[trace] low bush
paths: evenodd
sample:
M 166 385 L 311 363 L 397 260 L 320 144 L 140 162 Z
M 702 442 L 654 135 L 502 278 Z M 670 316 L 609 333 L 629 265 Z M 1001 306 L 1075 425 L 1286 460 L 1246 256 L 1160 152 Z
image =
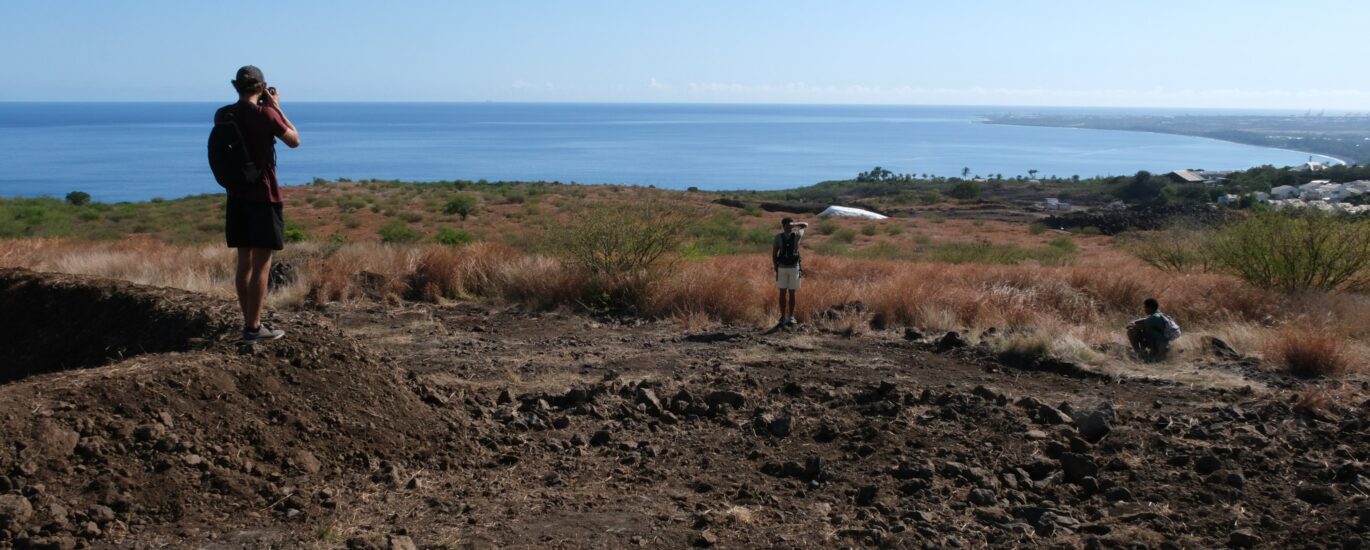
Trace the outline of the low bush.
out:
M 819 234 L 826 235 L 831 235 L 840 229 L 840 225 L 834 220 L 830 218 L 824 218 L 815 225 L 814 228 Z
M 381 227 L 378 233 L 384 243 L 398 244 L 411 243 L 416 242 L 422 238 L 423 234 L 412 228 L 404 222 L 399 220 L 394 220 Z
M 474 213 L 476 208 L 476 202 L 474 198 L 465 194 L 459 194 L 448 200 L 442 211 L 449 215 L 458 215 L 464 220 L 470 215 Z
M 1342 340 L 1324 331 L 1302 330 L 1289 329 L 1281 332 L 1272 343 L 1268 352 L 1268 358 L 1274 360 L 1286 373 L 1303 378 L 1311 378 L 1335 376 L 1344 373 L 1350 364 Z
M 1209 272 L 1215 269 L 1215 261 L 1212 231 L 1193 227 L 1178 226 L 1160 231 L 1133 233 L 1126 233 L 1117 240 L 1120 247 L 1150 265 L 1164 271 L 1177 272 Z
M 458 246 L 468 244 L 475 241 L 476 237 L 472 233 L 462 230 L 456 230 L 445 227 L 440 229 L 434 237 L 434 241 L 440 244 L 451 246 Z

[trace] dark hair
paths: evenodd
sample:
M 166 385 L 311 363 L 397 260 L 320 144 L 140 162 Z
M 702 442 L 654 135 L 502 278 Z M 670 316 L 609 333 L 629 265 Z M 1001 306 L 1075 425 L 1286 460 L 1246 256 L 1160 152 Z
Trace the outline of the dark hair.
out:
M 1158 301 L 1154 298 L 1148 298 L 1144 300 L 1144 307 L 1150 311 L 1159 310 L 1159 305 Z
M 233 84 L 236 91 L 241 94 L 249 94 L 255 92 L 257 87 L 262 83 L 252 82 L 243 82 L 233 81 Z
M 781 220 L 781 224 L 784 225 L 792 224 L 793 223 L 793 219 L 789 217 L 786 217 Z

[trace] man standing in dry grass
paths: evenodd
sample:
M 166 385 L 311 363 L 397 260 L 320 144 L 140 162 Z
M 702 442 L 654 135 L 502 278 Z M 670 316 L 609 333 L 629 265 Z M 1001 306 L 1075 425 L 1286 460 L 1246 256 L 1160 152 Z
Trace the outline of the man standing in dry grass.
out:
M 792 218 L 786 217 L 781 221 L 783 232 L 774 237 L 772 256 L 779 294 L 780 321 L 777 326 L 796 325 L 794 314 L 796 291 L 800 288 L 801 278 L 801 261 L 799 247 L 804 231 L 809 225 L 805 222 L 795 223 Z
M 238 250 L 235 280 L 236 292 L 244 318 L 243 341 L 275 340 L 284 336 L 284 331 L 261 321 L 267 293 L 270 262 L 273 251 L 284 249 L 283 199 L 275 171 L 275 138 L 279 139 L 292 148 L 300 146 L 300 134 L 282 111 L 276 88 L 267 86 L 262 70 L 250 65 L 239 69 L 232 83 L 239 96 L 238 102 L 221 108 L 215 113 L 215 124 L 235 123 L 249 157 L 262 172 L 257 181 L 227 189 L 226 222 L 227 246 Z

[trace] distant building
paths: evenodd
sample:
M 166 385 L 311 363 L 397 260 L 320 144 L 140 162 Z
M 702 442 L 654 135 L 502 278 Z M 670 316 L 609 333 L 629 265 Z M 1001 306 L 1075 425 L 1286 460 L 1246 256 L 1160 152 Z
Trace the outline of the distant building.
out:
M 1232 194 L 1226 194 L 1218 197 L 1217 201 L 1220 205 L 1229 206 L 1239 204 L 1241 199 L 1238 195 Z
M 1178 183 L 1203 183 L 1207 181 L 1203 174 L 1198 171 L 1185 169 L 1186 170 L 1176 170 L 1168 173 L 1167 177 Z
M 1300 189 L 1289 185 L 1282 185 L 1273 188 L 1270 193 L 1271 197 L 1276 200 L 1282 200 L 1294 198 L 1299 195 Z
M 1251 195 L 1256 202 L 1269 202 L 1271 198 L 1271 194 L 1263 192 L 1253 192 Z

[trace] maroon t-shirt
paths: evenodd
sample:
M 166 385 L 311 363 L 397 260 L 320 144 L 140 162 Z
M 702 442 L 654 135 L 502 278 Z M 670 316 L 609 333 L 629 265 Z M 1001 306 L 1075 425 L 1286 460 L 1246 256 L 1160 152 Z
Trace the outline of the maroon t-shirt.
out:
M 250 155 L 254 163 L 263 170 L 263 177 L 260 182 L 239 188 L 228 190 L 228 196 L 257 202 L 274 203 L 284 203 L 275 169 L 275 138 L 283 135 L 289 130 L 282 116 L 276 109 L 241 102 L 219 108 L 215 114 L 215 125 L 224 122 L 229 110 L 235 110 L 235 116 Z

